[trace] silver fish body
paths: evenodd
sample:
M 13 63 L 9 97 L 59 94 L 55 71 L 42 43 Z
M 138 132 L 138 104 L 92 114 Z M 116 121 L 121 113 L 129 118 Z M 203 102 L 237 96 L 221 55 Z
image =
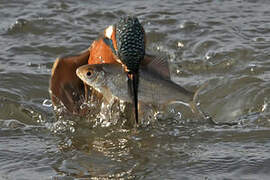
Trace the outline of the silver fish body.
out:
M 121 65 L 115 64 L 98 64 L 96 65 L 85 65 L 78 68 L 76 72 L 78 77 L 84 82 L 99 92 L 109 101 L 112 96 L 126 102 L 132 102 L 131 98 L 127 92 L 127 82 L 128 78 Z M 152 71 L 144 67 L 140 69 L 140 76 L 138 92 L 138 98 L 139 102 L 147 103 L 156 104 L 181 103 L 189 106 L 189 104 L 193 99 L 194 93 L 187 90 L 169 79 L 167 79 Z

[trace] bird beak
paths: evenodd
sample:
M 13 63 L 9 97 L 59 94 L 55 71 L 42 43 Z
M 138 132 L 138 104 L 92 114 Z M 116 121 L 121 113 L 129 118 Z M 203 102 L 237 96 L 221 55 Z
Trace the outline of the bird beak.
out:
M 138 90 L 139 78 L 139 74 L 137 71 L 136 73 L 132 72 L 128 72 L 128 90 L 130 95 L 131 95 L 134 107 L 135 113 L 135 118 L 137 125 L 138 123 Z

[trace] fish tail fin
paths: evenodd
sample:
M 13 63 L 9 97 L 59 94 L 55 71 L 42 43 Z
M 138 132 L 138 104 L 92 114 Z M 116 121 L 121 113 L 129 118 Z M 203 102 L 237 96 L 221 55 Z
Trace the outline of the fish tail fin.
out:
M 192 97 L 192 101 L 188 102 L 180 101 L 172 101 L 169 103 L 167 104 L 172 104 L 176 103 L 185 105 L 185 106 L 189 107 L 194 114 L 198 114 L 200 116 L 204 119 L 208 120 L 212 118 L 206 113 L 200 109 L 198 101 L 198 98 L 200 93 L 208 84 L 208 82 L 207 82 L 205 83 L 196 90 L 195 93 L 188 92 L 190 96 L 191 99 Z
M 191 102 L 189 102 L 189 106 L 191 109 L 193 113 L 197 114 L 203 118 L 203 119 L 207 119 L 211 118 L 210 116 L 205 113 L 205 112 L 201 110 L 199 106 L 198 99 L 200 92 L 204 89 L 205 89 L 208 84 L 208 82 L 205 83 L 196 90 L 193 96 L 193 98 Z
M 193 101 L 191 102 L 194 102 L 196 104 L 198 101 L 198 97 L 200 92 L 204 89 L 205 89 L 208 84 L 208 82 L 205 83 L 198 88 L 195 92 L 193 97 Z
M 223 122 L 221 123 L 217 122 L 210 116 L 201 109 L 200 108 L 198 100 L 199 93 L 208 85 L 208 82 L 207 82 L 205 83 L 194 93 L 193 100 L 188 104 L 191 109 L 193 113 L 197 114 L 205 120 L 209 121 L 210 122 L 214 125 L 227 125 L 231 126 L 239 124 L 236 122 Z

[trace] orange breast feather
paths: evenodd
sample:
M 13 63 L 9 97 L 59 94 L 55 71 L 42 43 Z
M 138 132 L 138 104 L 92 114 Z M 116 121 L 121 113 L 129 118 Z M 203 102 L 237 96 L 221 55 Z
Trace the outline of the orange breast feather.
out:
M 111 63 L 117 63 L 116 58 L 111 49 L 102 39 L 97 39 L 99 40 L 94 41 L 91 46 L 90 52 L 90 56 L 88 60 L 88 64 L 94 64 Z

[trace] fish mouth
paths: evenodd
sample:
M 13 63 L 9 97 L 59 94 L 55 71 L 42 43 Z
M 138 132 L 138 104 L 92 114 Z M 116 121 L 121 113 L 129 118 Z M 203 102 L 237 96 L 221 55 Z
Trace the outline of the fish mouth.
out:
M 87 77 L 90 77 L 92 75 L 91 72 L 88 67 L 90 66 L 88 65 L 83 65 L 76 69 L 76 75 L 85 83 L 87 83 Z
M 76 69 L 76 74 L 81 80 L 83 76 L 82 69 L 81 71 L 82 67 L 80 67 Z

